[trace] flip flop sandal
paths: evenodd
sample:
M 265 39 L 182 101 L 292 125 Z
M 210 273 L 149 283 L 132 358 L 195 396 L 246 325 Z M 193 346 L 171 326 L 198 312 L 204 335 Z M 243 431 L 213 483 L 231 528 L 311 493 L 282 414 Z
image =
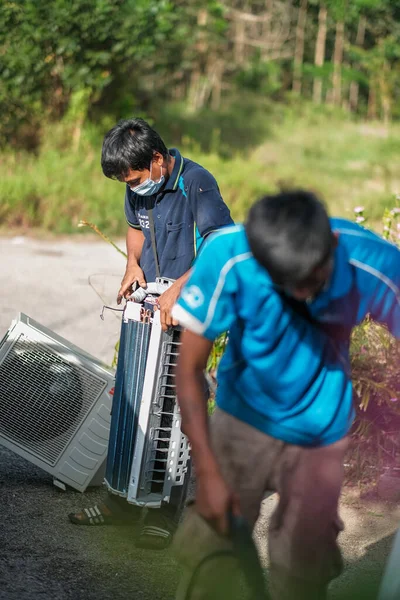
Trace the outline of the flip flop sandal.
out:
M 147 525 L 143 526 L 137 539 L 135 545 L 136 547 L 146 549 L 163 550 L 169 546 L 172 540 L 172 535 L 171 531 L 162 527 Z
M 140 532 L 135 544 L 136 547 L 141 548 L 157 550 L 163 550 L 169 546 L 171 542 L 176 529 L 176 525 L 174 521 L 164 516 L 159 509 L 149 511 L 140 530 Z
M 93 526 L 120 525 L 136 524 L 134 519 L 130 519 L 128 515 L 123 517 L 112 514 L 106 514 L 99 505 L 95 505 L 92 507 L 83 509 L 80 513 L 71 513 L 67 516 L 74 525 Z

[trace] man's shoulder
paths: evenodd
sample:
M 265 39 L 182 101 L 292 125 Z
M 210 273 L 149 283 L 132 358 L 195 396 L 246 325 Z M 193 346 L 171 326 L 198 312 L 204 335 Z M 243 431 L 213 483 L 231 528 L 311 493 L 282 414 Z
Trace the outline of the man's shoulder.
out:
M 241 273 L 240 278 L 247 277 L 247 273 L 254 271 L 249 265 L 256 262 L 250 250 L 243 225 L 231 225 L 223 228 L 207 237 L 203 245 L 195 262 L 195 267 L 198 260 L 201 261 L 202 267 L 214 272 L 218 271 L 222 274 L 226 275 L 232 271 L 237 272 L 237 267 Z M 241 265 L 245 262 L 247 265 L 247 269 L 246 273 L 242 273 Z
M 226 226 L 213 233 L 208 236 L 206 245 L 212 245 L 214 250 L 222 250 L 224 255 L 226 255 L 232 258 L 244 252 L 250 252 L 244 227 L 241 223 L 236 225 L 232 225 Z
M 215 177 L 204 167 L 198 163 L 188 158 L 184 157 L 183 160 L 183 167 L 182 176 L 186 184 L 189 185 L 194 182 L 198 183 L 200 185 L 217 185 Z
M 399 248 L 378 234 L 371 230 L 367 229 L 360 225 L 349 220 L 341 218 L 335 218 L 331 220 L 332 230 L 339 235 L 338 236 L 339 244 L 346 246 L 347 250 L 351 252 L 352 250 L 356 251 L 361 248 L 372 249 L 377 248 L 381 252 L 396 253 L 400 252 Z
M 339 246 L 343 248 L 343 255 L 350 264 L 364 272 L 374 273 L 392 277 L 399 272 L 400 266 L 400 250 L 397 246 L 370 230 L 350 221 L 343 219 L 334 219 L 332 223 L 332 229 L 339 235 L 338 240 Z
M 332 217 L 330 219 L 332 230 L 340 235 L 345 235 L 356 236 L 361 238 L 368 239 L 372 237 L 379 237 L 373 232 L 367 229 L 358 223 L 341 217 Z

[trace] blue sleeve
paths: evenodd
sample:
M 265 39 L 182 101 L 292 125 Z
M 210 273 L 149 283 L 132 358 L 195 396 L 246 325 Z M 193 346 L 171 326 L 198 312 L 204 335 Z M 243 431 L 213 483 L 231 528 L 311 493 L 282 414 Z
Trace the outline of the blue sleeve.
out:
M 376 321 L 386 324 L 390 332 L 398 339 L 400 339 L 400 290 L 398 290 L 397 294 L 388 292 L 380 307 L 379 313 L 374 309 L 371 314 Z
M 133 197 L 134 195 L 127 185 L 126 187 L 125 200 L 124 207 L 126 220 L 128 224 L 132 227 L 136 229 L 141 229 L 139 221 L 137 217 L 136 212 L 134 208 L 134 201 Z
M 371 298 L 370 313 L 373 319 L 380 323 L 385 324 L 389 330 L 396 338 L 400 339 L 400 250 L 397 256 L 397 265 L 392 264 L 391 267 L 386 269 L 382 268 L 382 272 L 376 270 L 374 277 L 370 277 L 368 290 Z M 363 299 L 361 299 L 361 307 L 363 303 Z M 377 281 L 381 285 L 376 285 Z
M 224 236 L 218 234 L 204 244 L 200 253 L 196 260 L 189 279 L 183 289 L 180 297 L 173 310 L 172 314 L 182 326 L 211 340 L 229 329 L 236 317 L 235 304 L 238 287 L 235 270 L 230 268 L 233 259 L 229 257 L 224 244 Z
M 202 170 L 193 180 L 189 186 L 188 195 L 188 201 L 199 233 L 202 239 L 212 232 L 229 225 L 233 224 L 229 209 L 223 200 L 215 178 L 207 170 Z

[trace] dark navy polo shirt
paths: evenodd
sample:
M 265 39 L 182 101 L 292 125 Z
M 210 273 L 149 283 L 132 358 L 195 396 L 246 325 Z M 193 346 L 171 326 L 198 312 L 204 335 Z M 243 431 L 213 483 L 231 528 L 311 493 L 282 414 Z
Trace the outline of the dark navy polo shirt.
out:
M 127 185 L 125 200 L 125 213 L 127 222 L 131 227 L 142 230 L 145 239 L 140 260 L 140 264 L 147 282 L 153 282 L 156 277 L 155 261 L 150 236 L 148 209 L 152 207 L 158 258 L 161 276 L 176 279 L 183 275 L 191 266 L 202 240 L 211 232 L 233 223 L 229 210 L 222 198 L 215 178 L 204 168 L 189 159 L 183 158 L 177 149 L 171 149 L 169 154 L 175 158 L 174 169 L 162 190 L 153 196 L 141 196 L 132 192 Z

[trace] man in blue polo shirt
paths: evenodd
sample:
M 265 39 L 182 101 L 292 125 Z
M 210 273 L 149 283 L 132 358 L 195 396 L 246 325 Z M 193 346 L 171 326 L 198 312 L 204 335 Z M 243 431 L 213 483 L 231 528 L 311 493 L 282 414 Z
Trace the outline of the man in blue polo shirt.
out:
M 168 150 L 158 133 L 140 118 L 119 121 L 106 135 L 103 142 L 101 162 L 104 176 L 126 183 L 125 202 L 125 213 L 128 226 L 126 241 L 128 258 L 126 269 L 117 298 L 118 303 L 132 294 L 134 284 L 144 287 L 158 276 L 174 279 L 173 285 L 159 297 L 158 302 L 163 330 L 175 324 L 171 316 L 171 311 L 188 276 L 189 270 L 202 242 L 210 233 L 233 223 L 228 209 L 222 198 L 215 178 L 200 165 L 182 156 L 176 148 Z M 150 510 L 137 540 L 137 546 L 161 549 L 168 545 L 184 498 L 175 497 L 176 505 L 171 505 L 161 510 Z M 110 496 L 105 502 L 68 516 L 77 525 L 102 525 L 128 522 L 140 516 L 140 510 L 129 506 L 125 500 L 121 502 Z M 185 494 L 185 485 L 178 489 Z
M 177 149 L 167 149 L 162 139 L 144 120 L 138 119 L 122 120 L 105 136 L 102 153 L 102 168 L 106 176 L 126 183 L 125 212 L 128 225 L 127 240 L 128 261 L 126 271 L 118 295 L 119 300 L 132 294 L 132 285 L 136 283 L 141 286 L 156 279 L 157 273 L 177 281 L 160 298 L 161 321 L 165 329 L 172 324 L 170 313 L 184 283 L 196 253 L 204 238 L 217 229 L 233 223 L 228 209 L 222 198 L 215 178 L 200 165 L 182 156 Z M 155 234 L 152 243 L 152 230 Z
M 343 465 L 353 413 L 349 352 L 349 338 L 352 328 L 369 314 L 377 321 L 385 323 L 393 334 L 400 338 L 400 250 L 373 233 L 343 219 L 329 219 L 322 204 L 309 192 L 291 192 L 265 197 L 253 206 L 245 226 L 230 227 L 214 236 L 199 255 L 190 278 L 172 314 L 185 328 L 177 374 L 178 394 L 182 415 L 182 426 L 190 441 L 197 477 L 196 509 L 221 534 L 228 532 L 227 515 L 229 510 L 243 514 L 251 525 L 255 525 L 263 495 L 268 489 L 277 491 L 280 499 L 270 524 L 269 541 L 271 594 L 274 600 L 325 599 L 328 582 L 341 572 L 341 558 L 335 539 L 341 528 L 337 507 L 343 476 Z M 201 380 L 213 340 L 229 328 L 229 342 L 218 371 L 217 409 L 209 425 Z

